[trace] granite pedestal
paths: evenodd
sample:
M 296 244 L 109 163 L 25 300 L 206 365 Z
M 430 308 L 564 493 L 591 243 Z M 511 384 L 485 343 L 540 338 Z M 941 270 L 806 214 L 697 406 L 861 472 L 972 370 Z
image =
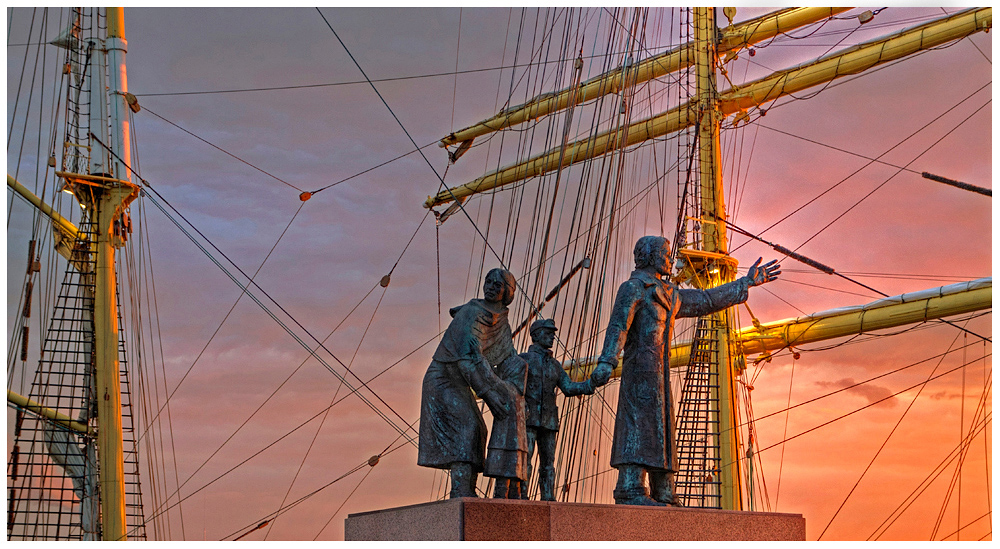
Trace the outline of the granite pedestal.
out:
M 610 541 L 701 540 L 725 541 L 762 540 L 805 541 L 805 519 L 797 514 L 733 511 L 710 509 L 680 508 L 467 498 L 457 498 L 390 509 L 351 514 L 345 521 L 345 539 L 349 541 L 446 540 L 606 540 Z

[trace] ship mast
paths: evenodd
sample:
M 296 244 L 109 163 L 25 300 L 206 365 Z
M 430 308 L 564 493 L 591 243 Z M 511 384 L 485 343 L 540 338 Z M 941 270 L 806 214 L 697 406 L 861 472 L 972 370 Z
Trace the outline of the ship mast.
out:
M 94 364 L 98 422 L 97 445 L 102 531 L 103 540 L 126 540 L 124 465 L 119 350 L 119 333 L 115 253 L 124 243 L 129 222 L 126 207 L 137 195 L 137 187 L 130 182 L 126 93 L 124 24 L 121 8 L 107 8 L 107 40 L 97 39 L 91 59 L 91 96 L 93 105 L 90 128 L 91 134 L 107 144 L 108 150 L 93 146 L 88 174 L 58 173 L 65 181 L 65 189 L 70 190 L 95 221 L 94 264 L 93 278 L 94 282 Z M 104 66 L 109 67 L 107 83 L 104 80 Z
M 716 79 L 716 69 L 719 65 L 715 8 L 693 7 L 695 41 L 696 85 L 697 94 L 695 104 L 698 123 L 698 154 L 701 203 L 701 254 L 696 258 L 688 253 L 685 257 L 694 270 L 693 284 L 704 289 L 735 280 L 736 262 L 728 256 L 725 221 L 726 217 L 721 166 L 720 133 L 722 117 Z M 713 396 L 719 404 L 714 424 L 718 426 L 719 477 L 722 509 L 742 510 L 736 418 L 736 377 L 731 352 L 732 333 L 729 310 L 712 314 L 717 350 L 716 363 L 710 366 L 717 372 L 718 388 L 713 390 Z

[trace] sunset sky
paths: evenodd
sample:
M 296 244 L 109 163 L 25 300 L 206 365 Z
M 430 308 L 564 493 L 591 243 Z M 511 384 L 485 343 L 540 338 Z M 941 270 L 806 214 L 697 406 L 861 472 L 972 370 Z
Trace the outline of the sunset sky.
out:
M 314 8 L 194 9 L 125 8 L 128 84 L 143 109 L 133 117 L 138 157 L 133 166 L 158 194 L 249 276 L 267 259 L 255 282 L 307 331 L 321 341 L 350 314 L 326 343 L 328 364 L 343 373 L 339 360 L 365 381 L 396 363 L 369 386 L 393 408 L 379 407 L 399 425 L 418 420 L 421 381 L 450 308 L 477 296 L 479 270 L 499 266 L 468 218 L 458 213 L 437 229 L 422 203 L 441 183 L 425 161 L 413 152 L 412 138 L 441 175 L 448 156 L 432 142 L 496 113 L 511 92 L 511 62 L 526 63 L 532 34 L 563 12 L 531 8 L 321 9 L 344 47 Z M 306 494 L 318 492 L 245 539 L 342 540 L 346 514 L 425 502 L 437 497 L 442 475 L 416 465 L 416 448 L 407 445 L 331 484 L 375 455 L 399 444 L 398 433 L 353 395 L 225 476 L 215 479 L 326 408 L 348 390 L 247 296 L 147 199 L 131 206 L 149 238 L 160 341 L 148 358 L 175 394 L 170 401 L 174 454 L 163 452 L 159 482 L 188 498 L 169 512 L 169 539 L 229 539 Z M 992 34 L 979 34 L 886 68 L 777 101 L 750 126 L 722 137 L 727 191 L 737 162 L 740 191 L 728 204 L 732 222 L 756 234 L 794 212 L 762 237 L 804 254 L 890 296 L 991 276 L 992 199 L 921 178 L 921 171 L 991 188 Z M 865 540 L 948 457 L 968 430 L 985 387 L 987 417 L 991 417 L 991 345 L 940 322 L 898 335 L 818 343 L 751 369 L 753 410 L 756 426 L 770 511 L 804 514 L 808 540 Z M 939 539 L 961 528 L 961 540 L 991 539 L 990 504 L 992 436 L 978 435 L 965 458 L 960 487 L 949 498 L 953 461 L 880 539 Z M 782 37 L 729 65 L 728 77 L 738 83 L 959 9 L 889 7 L 860 28 L 855 8 L 803 40 Z M 749 308 L 763 322 L 877 300 L 878 294 L 784 258 L 782 279 L 751 291 Z M 30 228 L 29 207 L 8 195 L 8 327 L 18 300 Z M 465 183 L 513 159 L 519 138 L 513 134 L 473 149 L 447 171 L 448 185 Z M 32 9 L 8 9 L 8 132 L 17 92 Z M 649 233 L 673 237 L 675 210 L 662 223 L 649 217 L 627 224 L 622 243 Z M 730 234 L 730 247 L 742 266 L 779 255 L 767 247 Z M 498 192 L 489 245 L 503 250 L 511 189 Z M 605 302 L 632 268 L 624 259 L 603 279 Z M 784 413 L 785 408 L 915 363 L 913 367 Z M 467 201 L 466 210 L 486 232 L 489 200 Z M 958 324 L 991 339 L 991 313 Z M 780 445 L 783 440 L 887 397 L 876 405 Z M 31 188 L 36 176 L 33 157 L 23 163 L 17 178 Z M 613 11 L 592 7 L 582 19 L 606 25 Z M 587 59 L 583 79 L 600 74 L 602 58 Z M 964 363 L 970 365 L 915 389 L 907 388 Z M 306 334 L 272 303 L 268 306 L 303 339 Z M 517 191 L 533 197 L 541 181 L 533 178 Z M 740 8 L 737 21 L 772 10 Z M 670 20 L 650 9 L 648 29 Z M 8 174 L 14 174 L 18 151 L 8 146 Z M 227 444 L 223 444 L 267 398 L 267 403 Z M 368 84 L 355 61 L 374 83 L 391 112 Z M 676 176 L 663 194 L 676 202 Z M 526 91 L 517 87 L 510 104 L 523 103 Z M 739 307 L 741 326 L 751 325 L 746 307 Z M 55 38 L 62 25 L 51 21 L 47 39 Z M 391 270 L 391 282 L 384 292 L 377 282 Z M 836 189 L 809 205 L 810 200 L 842 180 Z M 324 188 L 304 203 L 299 193 Z M 929 358 L 966 344 L 940 361 Z M 841 219 L 836 218 L 885 182 Z

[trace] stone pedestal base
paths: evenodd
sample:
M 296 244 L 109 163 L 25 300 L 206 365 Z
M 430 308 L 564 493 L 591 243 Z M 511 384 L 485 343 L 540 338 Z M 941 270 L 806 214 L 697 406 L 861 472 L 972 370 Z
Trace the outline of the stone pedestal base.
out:
M 805 541 L 805 519 L 797 514 L 751 512 L 685 508 L 569 503 L 469 498 L 458 498 L 377 511 L 350 514 L 345 521 L 345 541 L 443 540 L 607 540 L 611 541 L 700 540 L 729 541 L 760 540 Z

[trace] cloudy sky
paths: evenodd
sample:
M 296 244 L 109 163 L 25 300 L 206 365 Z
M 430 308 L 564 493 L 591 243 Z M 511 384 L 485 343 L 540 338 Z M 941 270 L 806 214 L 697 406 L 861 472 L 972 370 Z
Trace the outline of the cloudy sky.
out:
M 420 382 L 450 308 L 476 296 L 480 271 L 500 264 L 481 236 L 521 275 L 526 238 L 510 237 L 507 212 L 514 196 L 532 197 L 551 177 L 498 193 L 494 203 L 477 198 L 437 229 L 421 203 L 438 189 L 448 158 L 435 144 L 422 149 L 432 167 L 414 150 L 494 113 L 507 102 L 523 103 L 530 85 L 547 92 L 568 81 L 557 65 L 526 85 L 523 66 L 534 49 L 555 60 L 568 15 L 565 10 L 476 9 L 434 9 L 280 9 L 125 9 L 129 88 L 143 108 L 133 119 L 138 157 L 134 167 L 156 192 L 218 249 L 250 276 L 260 267 L 255 293 L 301 340 L 325 339 L 324 361 L 340 374 L 344 364 L 365 381 L 393 366 L 369 385 L 380 410 L 400 426 L 418 419 Z M 164 539 L 220 539 L 240 534 L 281 507 L 316 492 L 246 539 L 342 539 L 346 514 L 428 501 L 439 496 L 441 475 L 416 466 L 416 449 L 405 445 L 385 455 L 374 468 L 360 467 L 369 457 L 402 444 L 397 432 L 354 395 L 320 413 L 349 390 L 238 287 L 152 203 L 144 199 L 131 209 L 141 223 L 156 291 L 155 320 L 163 346 L 149 344 L 145 360 L 157 370 L 159 406 L 169 386 L 174 449 L 159 456 L 157 491 L 185 496 L 158 524 Z M 982 34 L 866 75 L 775 102 L 753 124 L 722 139 L 733 223 L 756 234 L 787 217 L 763 237 L 816 259 L 890 296 L 991 275 L 991 199 L 920 178 L 921 170 L 985 187 L 991 187 L 991 34 Z M 953 452 L 970 426 L 991 367 L 991 347 L 939 323 L 896 336 L 814 344 L 795 360 L 787 352 L 749 372 L 754 416 L 762 418 L 756 426 L 769 510 L 805 514 L 809 539 L 866 539 Z M 965 457 L 959 490 L 952 463 L 885 533 L 883 539 L 939 539 L 963 527 L 961 539 L 977 539 L 989 532 L 987 485 L 991 442 L 979 436 Z M 944 13 L 941 8 L 887 8 L 861 28 L 852 9 L 842 20 L 776 40 L 729 65 L 728 76 L 735 84 Z M 751 293 L 749 308 L 764 322 L 878 299 L 872 291 L 785 260 L 783 279 Z M 675 211 L 658 222 L 652 200 L 616 236 L 621 245 L 601 283 L 605 299 L 630 271 L 628 247 L 643 233 L 673 235 Z M 462 184 L 520 155 L 516 131 L 471 150 L 445 175 L 448 185 Z M 8 327 L 20 292 L 30 212 L 23 202 L 8 199 Z M 584 30 L 585 78 L 599 74 L 611 17 L 630 22 L 633 11 L 588 9 L 572 16 Z M 11 127 L 25 50 L 32 9 L 8 9 L 8 132 Z M 731 250 L 743 266 L 773 251 L 731 235 Z M 646 34 L 649 40 L 669 34 L 670 17 L 650 10 Z M 915 363 L 905 370 L 783 413 L 788 407 Z M 991 338 L 991 314 L 968 321 L 967 329 Z M 879 404 L 780 445 L 781 441 L 880 400 Z M 37 178 L 30 153 L 17 174 L 30 188 Z M 676 204 L 676 175 L 667 180 L 661 197 Z M 565 359 L 589 354 L 566 337 Z M 965 363 L 972 365 L 914 389 L 909 387 Z M 547 52 L 540 37 L 549 26 L 558 37 Z M 19 152 L 8 146 L 8 173 L 13 174 Z M 581 173 L 569 171 L 565 186 L 579 185 Z M 53 10 L 47 40 L 60 30 Z M 769 11 L 740 9 L 738 20 Z M 966 343 L 966 350 L 927 360 Z M 377 283 L 391 271 L 388 289 Z M 318 191 L 306 202 L 300 191 Z

